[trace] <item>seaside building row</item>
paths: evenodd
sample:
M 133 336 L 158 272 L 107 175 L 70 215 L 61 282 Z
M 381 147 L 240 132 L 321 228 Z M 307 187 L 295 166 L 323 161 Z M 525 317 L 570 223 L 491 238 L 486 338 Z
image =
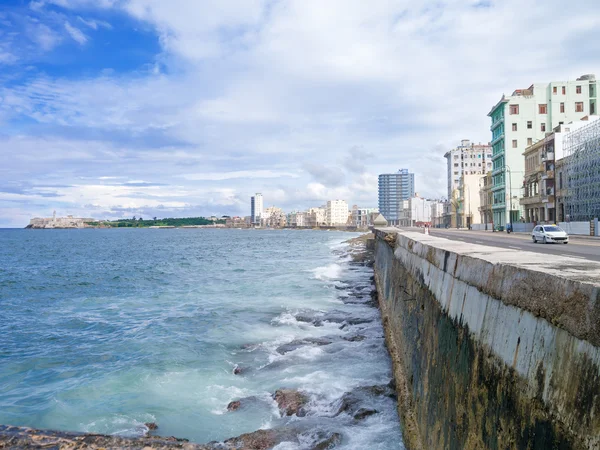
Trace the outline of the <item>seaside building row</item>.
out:
M 349 209 L 346 200 L 330 200 L 324 205 L 317 207 L 312 207 L 304 211 L 294 211 L 286 213 L 279 207 L 272 206 L 265 208 L 262 194 L 256 193 L 250 200 L 250 216 L 244 217 L 232 217 L 227 220 L 226 226 L 241 228 L 261 227 L 268 228 L 281 228 L 285 227 L 300 228 L 337 227 L 367 228 L 372 225 L 374 220 L 379 213 L 379 208 L 361 208 L 356 205 Z
M 491 138 L 489 145 L 474 145 L 465 140 L 454 149 L 446 153 L 448 190 L 443 220 L 439 226 L 484 228 L 504 228 L 508 222 L 527 232 L 537 223 L 582 223 L 582 231 L 586 228 L 585 223 L 600 217 L 600 124 L 597 107 L 597 85 L 595 75 L 582 75 L 574 81 L 555 81 L 548 83 L 535 83 L 527 88 L 514 90 L 510 96 L 504 95 L 489 111 Z

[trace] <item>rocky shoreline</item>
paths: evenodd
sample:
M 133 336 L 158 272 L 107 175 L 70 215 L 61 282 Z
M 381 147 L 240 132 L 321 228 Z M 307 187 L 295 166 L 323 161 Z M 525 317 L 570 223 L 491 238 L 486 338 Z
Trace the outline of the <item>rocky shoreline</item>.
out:
M 89 449 L 112 448 L 141 449 L 145 448 L 162 449 L 182 448 L 187 449 L 218 450 L 246 449 L 265 450 L 272 448 L 283 442 L 293 443 L 302 448 L 315 450 L 334 449 L 344 442 L 344 435 L 333 427 L 323 426 L 333 419 L 342 417 L 345 422 L 358 424 L 379 413 L 381 405 L 397 401 L 395 384 L 392 379 L 388 384 L 359 386 L 347 392 L 340 398 L 316 409 L 314 394 L 282 386 L 268 397 L 252 396 L 233 400 L 226 406 L 227 414 L 237 414 L 257 408 L 277 408 L 281 417 L 292 419 L 272 428 L 259 430 L 222 441 L 203 444 L 194 444 L 185 439 L 160 436 L 160 424 L 148 423 L 145 430 L 147 436 L 131 438 L 97 434 L 40 430 L 23 427 L 0 426 L 0 449 L 48 448 L 65 449 Z M 367 327 L 370 322 L 379 320 L 379 316 L 365 317 L 345 311 L 332 310 L 326 312 L 302 311 L 295 314 L 295 320 L 317 327 L 328 325 L 337 326 L 344 334 L 296 339 L 278 346 L 275 351 L 282 356 L 301 348 L 334 346 L 341 343 L 361 342 L 369 338 L 367 331 L 361 331 L 361 326 Z M 335 288 L 340 290 L 339 297 L 345 304 L 378 307 L 377 296 L 373 275 L 368 282 L 355 285 L 345 282 Z M 367 234 L 346 242 L 349 246 L 350 270 L 362 270 L 373 265 L 373 252 L 368 244 L 373 235 Z M 244 376 L 258 369 L 244 364 L 233 367 L 234 375 Z M 251 353 L 255 348 L 249 343 L 243 350 Z

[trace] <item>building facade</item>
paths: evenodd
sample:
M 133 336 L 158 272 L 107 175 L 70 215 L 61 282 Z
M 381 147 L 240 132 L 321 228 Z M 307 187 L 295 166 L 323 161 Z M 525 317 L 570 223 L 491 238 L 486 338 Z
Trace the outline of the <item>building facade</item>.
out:
M 307 226 L 313 227 L 317 227 L 321 226 L 326 225 L 326 212 L 324 207 L 320 207 L 316 208 L 310 208 L 307 212 Z
M 522 211 L 518 200 L 525 170 L 523 154 L 526 148 L 545 137 L 546 133 L 561 124 L 567 123 L 597 112 L 597 93 L 595 75 L 584 75 L 573 81 L 560 81 L 548 83 L 536 83 L 525 89 L 517 89 L 509 96 L 503 96 L 487 115 L 491 118 L 492 146 L 492 162 L 493 222 L 497 225 L 504 225 L 509 222 L 516 222 L 522 218 Z
M 398 225 L 402 209 L 402 201 L 413 197 L 415 193 L 414 173 L 409 173 L 408 169 L 400 169 L 397 173 L 389 174 L 380 174 L 378 180 L 378 205 L 380 213 L 384 216 L 390 225 Z
M 251 222 L 254 224 L 260 224 L 263 213 L 263 197 L 261 193 L 256 193 L 255 196 L 251 197 Z
M 333 226 L 348 225 L 349 211 L 347 202 L 344 200 L 332 200 L 327 202 L 326 209 L 326 216 L 325 221 L 328 226 Z
M 564 162 L 564 175 L 560 175 L 565 179 L 559 179 L 559 183 L 567 185 L 560 207 L 565 218 L 570 222 L 583 221 L 589 221 L 600 217 L 600 120 L 598 116 L 588 117 L 588 123 L 575 129 L 570 125 L 565 127 L 565 135 L 563 140 Z
M 378 208 L 360 208 L 356 205 L 353 205 L 351 213 L 351 225 L 360 228 L 366 228 L 373 225 L 373 219 L 377 216 L 379 212 Z
M 468 140 L 462 140 L 460 145 L 453 149 L 447 152 L 444 156 L 447 160 L 447 198 L 451 200 L 454 190 L 459 188 L 461 178 L 463 174 L 470 175 L 475 174 L 482 175 L 492 170 L 492 147 L 488 144 L 475 144 Z
M 481 177 L 479 183 L 479 189 L 480 203 L 479 208 L 480 219 L 481 223 L 486 225 L 485 229 L 487 229 L 487 225 L 492 223 L 493 219 L 492 206 L 493 202 L 492 193 L 492 179 L 491 172 L 488 172 L 486 175 Z
M 477 174 L 469 174 L 463 173 L 460 183 L 459 190 L 459 227 L 463 227 L 470 228 L 472 225 L 481 223 L 479 211 L 480 203 L 480 185 L 481 175 Z

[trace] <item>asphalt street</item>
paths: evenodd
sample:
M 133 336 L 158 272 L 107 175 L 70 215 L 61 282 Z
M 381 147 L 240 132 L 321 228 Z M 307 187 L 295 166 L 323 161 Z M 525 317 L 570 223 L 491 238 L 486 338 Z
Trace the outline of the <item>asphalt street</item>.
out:
M 430 229 L 430 234 L 433 236 L 472 243 L 497 247 L 555 255 L 567 256 L 594 261 L 600 261 L 600 239 L 571 236 L 569 244 L 534 244 L 530 234 L 520 233 L 514 233 L 481 231 L 446 229 Z M 411 231 L 415 231 L 414 227 Z

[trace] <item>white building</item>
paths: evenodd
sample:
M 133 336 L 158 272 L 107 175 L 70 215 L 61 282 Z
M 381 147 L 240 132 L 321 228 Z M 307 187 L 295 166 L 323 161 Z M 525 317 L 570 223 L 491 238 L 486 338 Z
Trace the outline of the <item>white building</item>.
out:
M 308 226 L 308 213 L 306 212 L 299 212 L 295 211 L 288 214 L 288 226 L 293 227 L 303 227 Z
M 332 200 L 327 202 L 326 209 L 326 225 L 331 226 L 347 225 L 349 215 L 349 211 L 347 203 L 345 200 Z
M 402 202 L 402 213 L 400 217 L 399 224 L 401 226 L 422 226 L 426 224 L 431 225 L 431 202 L 433 201 L 421 197 L 416 194 L 414 196 Z
M 263 197 L 261 193 L 256 193 L 255 196 L 251 197 L 251 222 L 254 224 L 260 224 L 263 213 L 264 215 L 263 208 Z
M 475 144 L 468 140 L 462 140 L 460 145 L 449 151 L 444 155 L 447 160 L 447 199 L 452 199 L 453 192 L 459 188 L 461 176 L 464 174 L 468 175 L 475 174 L 483 175 L 492 170 L 492 147 L 488 144 Z
M 509 96 L 503 96 L 488 114 L 491 119 L 493 158 L 492 187 L 493 203 L 492 208 L 494 225 L 505 225 L 509 222 L 518 222 L 523 215 L 519 202 L 525 169 L 525 160 L 523 155 L 527 147 L 542 139 L 556 127 L 597 113 L 597 88 L 595 75 L 584 75 L 573 81 L 558 81 L 547 83 L 536 83 L 525 89 L 517 89 Z
M 373 225 L 372 220 L 377 216 L 373 213 L 379 213 L 379 208 L 360 208 L 356 205 L 353 205 L 351 213 L 351 225 L 360 228 L 366 228 Z
M 459 188 L 460 207 L 459 212 L 460 227 L 469 227 L 474 224 L 481 224 L 481 216 L 479 213 L 479 209 L 481 205 L 480 189 L 482 175 L 473 174 L 469 175 L 463 173 Z
M 307 212 L 307 226 L 314 227 L 322 226 L 326 224 L 326 211 L 325 207 L 320 207 L 318 208 L 310 208 Z
M 432 227 L 440 227 L 443 223 L 443 218 L 445 211 L 445 202 L 438 200 L 433 200 L 430 202 L 431 214 L 430 212 L 431 224 Z

